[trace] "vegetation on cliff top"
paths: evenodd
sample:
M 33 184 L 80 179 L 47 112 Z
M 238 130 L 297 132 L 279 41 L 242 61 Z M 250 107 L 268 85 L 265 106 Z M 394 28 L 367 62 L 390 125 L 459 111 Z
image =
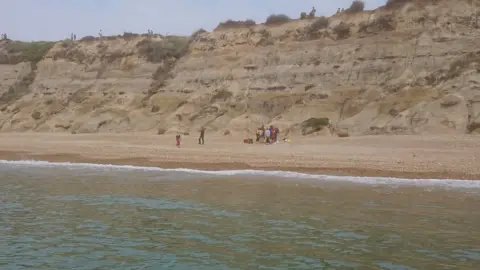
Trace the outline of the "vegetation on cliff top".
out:
M 228 20 L 220 23 L 215 29 L 215 30 L 222 29 L 240 28 L 244 28 L 251 27 L 256 25 L 256 22 L 250 19 L 248 19 L 244 21 L 238 20 L 240 21 L 230 20 L 231 19 Z
M 186 37 L 174 36 L 169 36 L 159 40 L 154 40 L 147 38 L 139 42 L 137 45 L 138 50 L 140 54 L 146 57 L 148 61 L 155 63 L 159 63 L 168 58 L 172 57 L 177 59 L 184 55 L 188 50 L 190 42 L 190 38 Z
M 292 20 L 285 14 L 271 14 L 266 20 L 265 25 L 277 25 L 286 23 Z
M 385 7 L 388 8 L 397 8 L 402 6 L 408 3 L 434 3 L 439 1 L 441 0 L 387 0 Z
M 3 57 L 0 57 L 0 64 L 17 64 L 23 62 L 27 62 L 36 63 L 43 59 L 44 55 L 52 48 L 55 42 L 40 41 L 36 42 L 32 42 L 12 41 L 9 40 L 5 42 L 5 48 L 7 55 Z
M 197 31 L 197 32 L 190 36 L 167 36 L 155 35 L 156 37 L 161 36 L 161 40 L 151 39 L 149 34 L 141 34 L 126 32 L 122 35 L 117 35 L 100 37 L 88 36 L 81 38 L 79 42 L 90 42 L 104 39 L 108 40 L 121 39 L 130 39 L 140 37 L 146 37 L 137 46 L 140 54 L 147 58 L 149 62 L 159 63 L 168 58 L 173 58 L 178 59 L 187 52 L 191 42 L 196 39 L 197 36 L 206 30 Z M 46 54 L 53 46 L 55 42 L 42 41 L 34 42 L 27 42 L 6 40 L 2 41 L 3 53 L 0 50 L 0 64 L 17 64 L 21 62 L 27 62 L 36 63 L 43 59 Z M 395 29 L 395 22 L 391 16 L 383 16 L 370 23 L 361 23 L 359 26 L 359 32 L 365 34 L 369 34 L 381 31 L 390 31 Z M 308 15 L 304 12 L 303 17 L 315 19 L 306 29 L 307 35 L 316 36 L 319 30 L 329 27 L 329 19 L 325 17 L 317 17 Z M 228 20 L 219 24 L 215 29 L 249 28 L 257 25 L 255 21 L 249 19 L 242 21 Z M 272 14 L 266 20 L 264 25 L 269 26 L 274 26 L 284 24 L 293 20 L 285 14 Z M 386 8 L 398 7 L 407 3 L 434 3 L 440 0 L 386 0 Z M 343 22 L 331 29 L 341 39 L 346 38 L 350 36 L 350 25 Z M 366 6 L 362 0 L 354 0 L 350 6 L 345 12 L 350 13 L 362 12 Z
M 346 12 L 351 13 L 356 13 L 364 11 L 365 3 L 363 1 L 359 0 L 354 0 L 351 5 L 346 11 Z
M 214 30 L 230 29 L 239 28 L 247 28 L 252 27 L 257 25 L 254 20 L 237 21 L 229 19 L 229 20 L 220 23 Z M 318 18 L 312 25 L 311 29 L 308 30 L 311 31 L 322 29 L 328 27 L 328 18 L 323 16 L 319 17 L 315 17 L 315 10 L 313 9 L 309 14 L 302 12 L 300 16 L 301 20 Z M 268 16 L 264 24 L 268 26 L 275 26 L 287 23 L 293 20 L 288 16 L 284 14 L 273 14 Z M 362 12 L 365 7 L 365 3 L 360 0 L 354 0 L 349 8 L 344 11 L 350 13 L 355 13 Z M 390 1 L 412 1 L 410 0 L 387 0 Z
M 323 16 L 318 18 L 309 26 L 308 31 L 309 32 L 317 31 L 323 29 L 327 28 L 329 24 L 329 19 Z
M 248 19 L 243 21 L 241 20 L 237 20 L 239 21 L 229 19 L 229 20 L 219 23 L 219 24 L 214 30 L 232 29 L 237 28 L 246 28 L 253 27 L 257 25 L 255 21 Z M 283 24 L 288 22 L 292 20 L 291 18 L 284 14 L 272 14 L 266 19 L 265 24 L 266 25 L 270 26 Z

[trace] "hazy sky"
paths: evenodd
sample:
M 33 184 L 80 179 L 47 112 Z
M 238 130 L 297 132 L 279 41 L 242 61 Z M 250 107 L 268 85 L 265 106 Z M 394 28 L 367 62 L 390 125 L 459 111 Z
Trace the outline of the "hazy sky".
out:
M 104 35 L 119 34 L 124 31 L 142 33 L 150 29 L 157 33 L 182 34 L 189 34 L 200 28 L 210 31 L 220 22 L 228 19 L 241 20 L 249 18 L 262 23 L 267 16 L 273 13 L 281 13 L 286 14 L 293 18 L 298 18 L 301 11 L 309 12 L 312 6 L 316 7 L 318 15 L 331 15 L 339 8 L 346 8 L 350 5 L 352 0 L 12 0 L 10 1 L 1 1 L 0 33 L 7 33 L 10 39 L 23 40 L 58 40 L 66 38 L 73 32 L 80 38 L 87 35 L 96 36 L 101 28 Z M 366 0 L 366 9 L 373 9 L 384 4 L 386 0 Z

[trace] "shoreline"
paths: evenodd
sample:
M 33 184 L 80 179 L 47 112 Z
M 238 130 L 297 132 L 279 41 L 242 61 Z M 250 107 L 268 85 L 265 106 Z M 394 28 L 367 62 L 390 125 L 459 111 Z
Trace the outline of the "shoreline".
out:
M 0 151 L 0 160 L 13 161 L 42 161 L 54 163 L 71 163 L 103 165 L 128 166 L 157 168 L 166 169 L 187 169 L 207 171 L 249 170 L 278 171 L 302 173 L 317 175 L 322 175 L 346 177 L 371 177 L 394 178 L 414 180 L 419 179 L 460 180 L 480 180 L 480 175 L 469 175 L 445 172 L 417 172 L 380 170 L 353 168 L 325 168 L 291 167 L 259 166 L 253 166 L 243 163 L 212 163 L 182 162 L 183 166 L 179 166 L 179 162 L 156 161 L 144 158 L 113 159 L 88 158 L 83 156 L 71 154 L 63 154 L 49 155 L 33 154 L 26 152 L 12 152 Z
M 80 134 L 76 135 L 60 133 L 0 133 L 0 159 L 13 161 L 28 160 L 56 162 L 87 163 L 109 165 L 126 165 L 174 169 L 179 168 L 215 171 L 222 170 L 249 170 L 286 171 L 319 175 L 365 177 L 379 177 L 413 179 L 439 179 L 480 180 L 480 141 L 478 136 L 372 136 L 343 138 L 329 137 L 297 137 L 292 139 L 292 143 L 282 143 L 274 145 L 255 144 L 251 145 L 241 143 L 242 137 L 206 135 L 206 145 L 198 145 L 196 136 L 184 136 L 181 149 L 174 146 L 174 136 L 145 134 Z

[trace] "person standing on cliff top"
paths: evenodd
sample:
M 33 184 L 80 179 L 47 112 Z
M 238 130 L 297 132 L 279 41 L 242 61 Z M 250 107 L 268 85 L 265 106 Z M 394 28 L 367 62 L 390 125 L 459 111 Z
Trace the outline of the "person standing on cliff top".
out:
M 311 18 L 315 17 L 316 11 L 315 7 L 313 5 L 311 12 L 309 14 L 310 19 Z
M 198 143 L 203 145 L 204 143 L 204 137 L 206 128 L 202 126 L 200 132 L 199 141 Z

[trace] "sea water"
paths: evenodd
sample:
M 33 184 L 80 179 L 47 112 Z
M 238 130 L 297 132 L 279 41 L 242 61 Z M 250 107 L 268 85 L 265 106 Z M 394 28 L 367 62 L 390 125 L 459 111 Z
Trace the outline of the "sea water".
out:
M 392 178 L 337 177 L 284 172 L 252 171 L 200 171 L 184 169 L 166 169 L 142 167 L 38 162 L 34 161 L 0 161 L 0 269 L 287 269 L 480 269 L 480 181 L 442 180 L 411 180 Z

